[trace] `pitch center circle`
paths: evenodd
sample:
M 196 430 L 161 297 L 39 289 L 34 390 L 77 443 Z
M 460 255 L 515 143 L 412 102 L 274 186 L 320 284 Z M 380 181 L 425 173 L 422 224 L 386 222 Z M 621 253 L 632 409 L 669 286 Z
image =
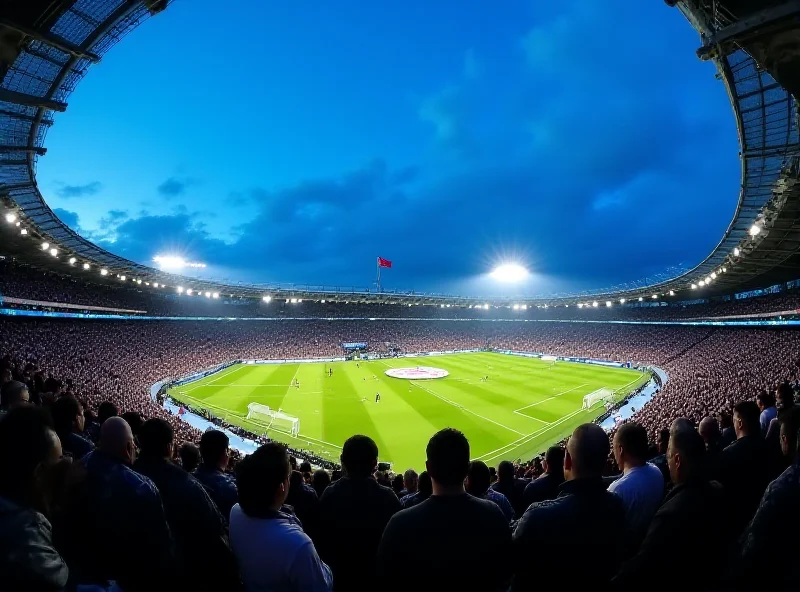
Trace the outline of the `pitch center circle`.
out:
M 400 368 L 392 368 L 385 371 L 386 376 L 395 378 L 412 380 L 429 379 L 434 379 L 443 378 L 449 375 L 449 372 L 443 369 L 423 366 Z

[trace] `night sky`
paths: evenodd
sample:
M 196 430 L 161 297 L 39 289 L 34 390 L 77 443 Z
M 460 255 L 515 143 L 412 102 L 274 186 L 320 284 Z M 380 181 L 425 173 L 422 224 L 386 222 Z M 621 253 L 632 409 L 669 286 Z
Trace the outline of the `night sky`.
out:
M 642 0 L 565 0 L 552 7 L 529 1 L 452 0 L 393 3 L 344 0 L 334 3 L 179 0 L 115 46 L 80 84 L 47 137 L 48 154 L 39 161 L 38 179 L 44 196 L 62 220 L 84 236 L 117 254 L 148 264 L 156 254 L 176 254 L 207 263 L 206 276 L 230 281 L 307 283 L 366 288 L 374 281 L 376 255 L 391 259 L 395 266 L 383 275 L 384 288 L 496 295 L 510 290 L 531 295 L 613 286 L 697 263 L 715 247 L 735 211 L 740 175 L 735 119 L 714 65 L 695 58 L 700 38 L 677 10 Z M 494 264 L 509 259 L 521 261 L 533 272 L 530 282 L 512 288 L 495 284 L 485 276 Z

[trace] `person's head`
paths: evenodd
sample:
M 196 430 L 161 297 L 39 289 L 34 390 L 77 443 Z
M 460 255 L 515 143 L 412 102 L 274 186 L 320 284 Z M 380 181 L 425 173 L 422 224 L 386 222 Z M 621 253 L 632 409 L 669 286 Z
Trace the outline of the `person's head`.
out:
M 4 368 L 0 373 L 0 385 L 2 385 L 12 380 L 12 374 L 10 369 L 6 368 Z
M 30 405 L 30 396 L 27 385 L 19 381 L 12 380 L 2 385 L 0 389 L 0 407 L 6 410 L 10 410 L 22 406 Z
M 646 461 L 648 450 L 648 438 L 646 429 L 640 424 L 633 422 L 629 422 L 620 426 L 613 438 L 613 448 L 614 456 L 618 466 L 623 470 L 634 468 L 644 465 Z
M 778 415 L 778 421 L 780 425 L 780 442 L 782 454 L 788 461 L 793 462 L 799 457 L 798 455 L 800 440 L 798 440 L 798 430 L 800 430 L 800 408 L 793 407 L 789 409 L 783 409 Z
M 134 436 L 134 437 L 138 437 L 139 431 L 144 423 L 144 420 L 141 414 L 137 412 L 125 412 L 120 416 L 128 423 Z
M 292 472 L 286 448 L 281 444 L 271 442 L 258 448 L 254 453 L 247 456 L 237 464 L 235 472 L 237 481 L 239 504 L 244 513 L 254 517 L 263 517 L 271 510 L 278 510 L 286 499 L 290 486 L 290 476 Z
M 340 460 L 348 478 L 355 478 L 359 479 L 368 478 L 375 470 L 378 463 L 378 448 L 376 443 L 370 437 L 363 435 L 354 435 L 347 439 L 343 446 Z
M 723 411 L 718 413 L 717 417 L 719 424 L 720 432 L 733 426 L 733 420 L 731 414 L 727 412 Z
M 777 387 L 775 395 L 776 401 L 776 406 L 781 409 L 787 409 L 794 406 L 794 394 L 791 385 L 787 382 L 783 382 Z
M 103 401 L 98 408 L 97 418 L 98 424 L 102 425 L 109 418 L 118 416 L 119 412 L 117 407 L 112 402 L 108 401 Z
M 229 438 L 225 433 L 219 430 L 210 429 L 203 433 L 200 440 L 200 452 L 203 463 L 207 468 L 217 469 L 221 471 L 226 470 L 229 460 Z
M 433 491 L 432 482 L 429 471 L 422 471 L 419 477 L 419 481 L 418 494 L 425 499 L 431 496 Z
M 565 450 L 560 446 L 551 446 L 546 452 L 544 459 L 543 466 L 544 471 L 552 475 L 559 475 L 563 476 L 563 469 Z
M 320 498 L 324 491 L 331 483 L 331 478 L 327 471 L 323 469 L 317 469 L 312 476 L 312 487 Z
M 746 436 L 754 436 L 760 434 L 760 425 L 759 420 L 760 412 L 755 402 L 751 401 L 744 401 L 739 403 L 734 407 L 733 420 L 733 425 L 736 433 L 737 439 Z
M 127 422 L 120 417 L 111 417 L 102 424 L 101 430 L 99 447 L 101 451 L 127 464 L 133 464 L 136 458 L 136 447 L 134 441 L 133 434 Z
M 10 411 L 0 422 L 0 494 L 16 503 L 30 507 L 46 513 L 53 494 L 52 480 L 55 465 L 61 460 L 62 452 L 60 440 L 53 429 L 50 417 L 44 410 L 32 407 L 18 407 Z
M 452 428 L 446 428 L 436 433 L 429 441 L 426 450 L 427 459 L 426 466 L 433 482 L 434 490 L 437 494 L 444 493 L 449 489 L 463 491 L 463 484 L 467 475 L 470 459 L 470 451 L 469 442 L 462 432 Z
M 483 496 L 489 488 L 491 477 L 488 466 L 483 461 L 477 460 L 469 463 L 469 465 L 466 482 L 466 489 L 468 493 L 477 497 Z
M 418 488 L 418 482 L 419 478 L 417 472 L 412 469 L 407 469 L 403 475 L 403 485 L 408 494 L 415 493 Z
M 716 418 L 708 416 L 699 421 L 698 432 L 704 441 L 706 449 L 714 448 L 720 440 L 721 434 L 718 422 Z
M 564 473 L 566 481 L 584 478 L 594 479 L 602 477 L 610 450 L 608 436 L 600 426 L 590 423 L 586 423 L 575 429 L 567 444 L 564 462 Z
M 141 457 L 152 459 L 162 458 L 171 459 L 173 454 L 174 442 L 174 431 L 171 425 L 163 419 L 159 418 L 153 418 L 146 421 L 139 430 L 137 438 L 139 443 Z
M 84 426 L 84 419 L 83 408 L 80 402 L 74 398 L 69 396 L 62 396 L 54 402 L 50 409 L 53 421 L 55 432 L 62 438 L 71 433 L 79 433 L 83 432 Z
M 702 438 L 689 421 L 684 418 L 674 420 L 670 430 L 670 440 L 667 455 L 667 459 L 671 480 L 674 485 L 679 485 L 693 479 L 702 477 L 705 459 L 705 444 Z M 754 407 L 756 403 L 750 402 Z
M 300 463 L 299 467 L 299 471 L 302 473 L 310 473 L 311 471 L 311 466 L 310 462 L 306 461 L 304 461 Z
M 499 463 L 497 469 L 497 477 L 499 482 L 506 482 L 514 480 L 515 473 L 514 466 L 512 462 L 506 460 Z
M 760 411 L 764 410 L 775 405 L 775 396 L 765 391 L 757 395 L 756 402 Z
M 188 472 L 193 472 L 200 463 L 201 457 L 199 449 L 194 443 L 186 442 L 179 447 L 178 452 L 182 467 Z
M 398 474 L 393 477 L 391 482 L 391 486 L 394 492 L 398 495 L 404 490 L 404 480 L 403 475 Z
M 657 450 L 659 454 L 666 454 L 668 446 L 670 435 L 670 429 L 663 429 L 659 431 L 657 442 Z

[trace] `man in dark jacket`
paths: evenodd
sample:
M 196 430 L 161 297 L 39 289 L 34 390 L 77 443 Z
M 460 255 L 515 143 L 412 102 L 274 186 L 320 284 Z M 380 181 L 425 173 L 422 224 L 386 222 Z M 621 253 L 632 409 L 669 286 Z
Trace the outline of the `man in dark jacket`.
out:
M 325 491 L 320 501 L 320 513 L 321 525 L 318 549 L 321 558 L 331 567 L 334 577 L 334 589 L 339 591 L 356 590 L 374 590 L 378 575 L 375 566 L 377 552 L 381 537 L 390 518 L 401 509 L 400 503 L 393 491 L 378 484 L 372 476 L 378 462 L 378 447 L 371 438 L 357 434 L 346 441 L 342 449 L 341 460 L 346 476 L 331 484 Z
M 707 590 L 719 576 L 725 551 L 730 540 L 730 531 L 726 526 L 719 528 L 709 524 L 710 516 L 726 514 L 725 500 L 721 486 L 707 480 L 705 470 L 705 446 L 702 438 L 687 419 L 678 419 L 672 424 L 667 455 L 673 487 L 654 517 L 637 554 L 626 563 L 612 581 L 612 588 L 618 590 L 631 590 L 657 586 L 664 576 L 664 562 L 667 558 L 681 566 L 682 573 L 691 574 L 691 589 Z
M 497 470 L 497 480 L 492 486 L 493 490 L 503 494 L 511 504 L 516 515 L 520 516 L 526 509 L 524 501 L 524 491 L 528 483 L 524 480 L 516 477 L 514 465 L 509 461 L 503 461 L 499 463 Z
M 240 584 L 235 559 L 229 545 L 226 522 L 207 492 L 197 480 L 171 460 L 174 448 L 174 431 L 168 422 L 158 417 L 145 421 L 139 431 L 140 456 L 133 465 L 134 470 L 152 480 L 161 494 L 167 519 L 176 542 L 176 553 L 184 581 L 191 590 L 234 590 Z
M 208 430 L 201 435 L 200 446 L 200 451 L 202 459 L 201 465 L 195 470 L 194 475 L 208 491 L 227 523 L 229 519 L 231 509 L 238 501 L 238 493 L 234 476 L 226 472 L 228 467 L 229 459 L 229 438 L 225 433 L 219 430 Z
M 559 446 L 552 446 L 546 452 L 543 465 L 544 473 L 529 483 L 525 488 L 523 498 L 526 509 L 530 504 L 557 498 L 558 493 L 558 489 L 564 480 L 563 468 L 564 454 L 564 449 Z
M 511 590 L 515 592 L 541 589 L 540 571 L 531 568 L 532 564 L 547 566 L 548 573 L 569 574 L 569 589 L 593 589 L 604 584 L 614 574 L 621 559 L 625 537 L 625 509 L 621 499 L 606 490 L 602 477 L 610 449 L 608 436 L 597 424 L 583 424 L 574 431 L 567 444 L 564 461 L 565 482 L 561 485 L 557 499 L 532 504 L 517 523 L 513 536 L 515 574 Z M 576 569 L 575 557 L 580 557 L 580 567 Z

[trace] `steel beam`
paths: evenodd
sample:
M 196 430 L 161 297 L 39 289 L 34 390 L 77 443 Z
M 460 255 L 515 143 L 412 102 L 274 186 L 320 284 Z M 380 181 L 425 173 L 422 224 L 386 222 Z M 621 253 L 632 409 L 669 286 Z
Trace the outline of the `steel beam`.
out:
M 7 152 L 21 152 L 34 153 L 38 155 L 43 155 L 47 153 L 47 149 L 43 147 L 31 146 L 9 145 L 0 145 L 0 153 Z
M 0 101 L 8 102 L 30 107 L 47 109 L 60 112 L 64 112 L 67 108 L 67 104 L 62 102 L 56 101 L 49 99 L 6 89 L 0 87 Z
M 53 33 L 29 28 L 5 19 L 0 19 L 0 25 L 18 32 L 26 36 L 49 45 L 66 53 L 82 59 L 87 59 L 93 63 L 97 63 L 101 60 L 98 55 L 85 50 L 79 46 Z

